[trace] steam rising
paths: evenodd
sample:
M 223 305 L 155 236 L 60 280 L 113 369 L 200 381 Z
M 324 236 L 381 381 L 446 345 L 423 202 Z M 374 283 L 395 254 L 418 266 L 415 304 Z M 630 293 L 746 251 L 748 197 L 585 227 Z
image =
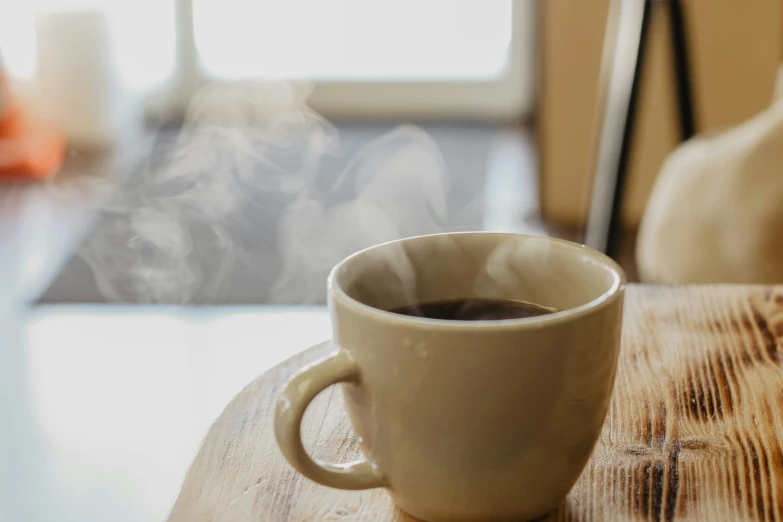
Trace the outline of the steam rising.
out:
M 219 297 L 224 281 L 240 263 L 251 267 L 261 278 L 270 277 L 271 294 L 265 300 L 273 302 L 323 302 L 325 293 L 324 282 L 329 269 L 342 258 L 367 246 L 403 237 L 440 231 L 446 215 L 447 178 L 442 154 L 430 136 L 419 128 L 404 125 L 369 143 L 349 161 L 344 171 L 333 177 L 324 175 L 323 162 L 342 154 L 337 130 L 307 106 L 310 88 L 283 83 L 244 83 L 212 85 L 201 91 L 190 106 L 172 154 L 150 160 L 145 168 L 135 169 L 119 188 L 102 208 L 97 227 L 78 253 L 92 270 L 100 290 L 108 300 L 150 303 L 181 303 Z M 274 236 L 274 245 L 262 239 Z
M 423 233 L 437 232 L 446 216 L 445 196 L 447 187 L 444 164 L 437 146 L 427 134 L 417 127 L 400 127 L 366 146 L 353 160 L 339 179 L 355 179 L 354 198 L 328 208 L 315 191 L 305 189 L 285 211 L 280 225 L 278 241 L 283 263 L 283 271 L 272 295 L 284 301 L 311 301 L 317 297 L 330 268 L 347 255 L 375 244 Z M 397 262 L 396 267 L 406 266 Z

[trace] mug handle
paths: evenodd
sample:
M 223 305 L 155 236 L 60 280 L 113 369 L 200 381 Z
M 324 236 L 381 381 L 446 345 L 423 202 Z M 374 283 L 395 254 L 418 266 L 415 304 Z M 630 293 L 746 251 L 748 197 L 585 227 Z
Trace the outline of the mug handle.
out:
M 322 391 L 332 385 L 342 382 L 358 384 L 360 377 L 358 365 L 348 353 L 341 350 L 337 350 L 324 358 L 300 369 L 286 384 L 277 402 L 274 425 L 277 443 L 284 456 L 293 467 L 310 479 L 325 486 L 349 490 L 358 490 L 382 487 L 386 487 L 385 478 L 375 465 L 365 458 L 357 461 L 345 464 L 328 463 L 310 456 L 304 447 L 301 438 L 301 424 L 304 413 L 311 401 Z

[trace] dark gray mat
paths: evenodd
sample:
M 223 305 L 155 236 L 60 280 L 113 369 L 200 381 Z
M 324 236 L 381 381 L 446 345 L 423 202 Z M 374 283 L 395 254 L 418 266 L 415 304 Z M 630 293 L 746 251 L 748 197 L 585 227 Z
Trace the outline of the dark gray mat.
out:
M 283 194 L 255 181 L 266 177 L 240 179 L 231 189 L 247 202 L 220 216 L 219 226 L 204 218 L 213 204 L 205 191 L 195 203 L 174 207 L 179 223 L 188 234 L 188 245 L 178 244 L 163 254 L 155 248 L 156 240 L 141 244 L 127 224 L 145 216 L 155 224 L 165 219 L 155 217 L 172 208 L 165 198 L 177 194 L 174 186 L 149 186 L 142 175 L 131 175 L 114 197 L 121 202 L 100 212 L 88 237 L 39 300 L 46 303 L 122 301 L 206 304 L 321 303 L 324 299 L 324 280 L 329 267 L 345 254 L 381 239 L 441 231 L 481 229 L 485 206 L 484 195 L 488 158 L 502 131 L 498 127 L 468 124 L 424 125 L 441 151 L 450 183 L 444 200 L 449 211 L 431 221 L 414 216 L 394 216 L 395 220 L 411 219 L 395 230 L 382 230 L 376 238 L 364 233 L 364 229 L 383 228 L 386 224 L 377 222 L 372 210 L 351 208 L 341 216 L 323 213 L 355 198 L 363 169 L 348 170 L 348 179 L 337 179 L 355 153 L 372 140 L 391 130 L 395 125 L 340 124 L 340 151 L 323 157 L 312 185 L 322 207 L 312 211 L 310 229 L 298 223 L 286 237 L 281 237 L 281 216 L 297 202 L 296 190 Z M 149 160 L 142 170 L 165 169 L 175 148 L 176 132 L 162 131 Z M 253 168 L 275 168 L 284 163 L 294 170 L 302 159 L 289 149 L 270 166 L 259 164 Z M 416 201 L 424 188 L 409 183 L 404 194 L 388 194 L 399 201 Z M 139 214 L 139 207 L 152 198 L 156 214 Z M 215 194 L 214 206 L 221 206 L 219 190 Z M 334 229 L 323 228 L 326 219 Z M 167 259 L 181 255 L 187 260 Z M 281 254 L 281 245 L 289 253 Z M 101 271 L 97 278 L 93 268 Z

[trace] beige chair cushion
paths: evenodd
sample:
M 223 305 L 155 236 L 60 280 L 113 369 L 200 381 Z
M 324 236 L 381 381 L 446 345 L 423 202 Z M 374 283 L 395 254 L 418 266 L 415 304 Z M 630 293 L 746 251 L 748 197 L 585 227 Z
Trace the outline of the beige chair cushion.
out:
M 637 260 L 641 280 L 649 282 L 675 284 L 719 282 L 754 283 L 783 283 L 783 100 L 773 104 L 769 109 L 740 125 L 717 135 L 693 138 L 672 153 L 664 164 L 655 185 L 639 231 L 637 247 Z

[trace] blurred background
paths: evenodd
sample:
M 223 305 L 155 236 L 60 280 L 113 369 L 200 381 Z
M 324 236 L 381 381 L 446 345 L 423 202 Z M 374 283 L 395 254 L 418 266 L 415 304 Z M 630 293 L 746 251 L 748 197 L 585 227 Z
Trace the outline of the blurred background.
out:
M 612 66 L 619 58 L 612 48 L 620 17 L 609 0 L 587 4 L 562 0 L 383 2 L 268 2 L 261 0 L 186 0 L 126 2 L 44 1 L 2 6 L 0 41 L 7 113 L 20 111 L 37 133 L 52 134 L 24 154 L 34 157 L 31 177 L 46 178 L 40 186 L 5 185 L 3 199 L 21 201 L 23 192 L 46 192 L 46 200 L 67 193 L 69 210 L 54 210 L 59 245 L 25 236 L 16 250 L 35 253 L 34 260 L 4 254 L 24 277 L 6 276 L 33 286 L 21 293 L 39 295 L 45 302 L 148 301 L 146 297 L 103 289 L 79 251 L 100 235 L 105 202 L 125 198 L 134 177 L 164 178 L 174 155 L 183 150 L 181 129 L 188 126 L 188 108 L 204 89 L 226 89 L 251 81 L 297 91 L 305 106 L 327 120 L 340 138 L 339 152 L 319 154 L 317 178 L 328 183 L 338 179 L 356 152 L 400 123 L 416 123 L 430 135 L 442 155 L 449 184 L 445 193 L 447 212 L 439 219 L 438 228 L 410 229 L 410 233 L 455 230 L 514 230 L 584 241 L 596 173 L 600 133 L 605 134 Z M 622 194 L 611 213 L 620 230 L 613 253 L 637 281 L 636 233 L 662 162 L 680 144 L 677 54 L 687 49 L 688 106 L 697 132 L 709 134 L 737 125 L 767 108 L 772 102 L 781 50 L 781 5 L 773 0 L 742 6 L 726 1 L 688 0 L 678 4 L 684 14 L 686 48 L 676 48 L 669 2 L 652 2 L 645 13 L 644 43 L 635 83 L 633 132 L 624 132 L 624 118 L 603 139 L 627 142 Z M 232 239 L 242 251 L 253 250 L 255 259 L 233 264 L 227 281 L 209 295 L 187 295 L 196 302 L 265 302 L 277 299 L 268 290 L 280 277 L 279 220 L 286 210 L 282 206 L 255 225 L 231 231 Z M 270 124 L 241 118 L 242 104 L 262 100 L 267 115 L 280 93 L 233 95 L 231 114 L 216 124 L 226 128 Z M 251 167 L 259 181 L 242 190 L 266 192 L 264 160 Z M 274 145 L 277 154 L 307 156 L 305 144 Z M 60 146 L 63 164 L 35 160 Z M 17 236 L 20 209 L 4 219 Z M 235 152 L 208 140 L 198 145 L 230 155 Z M 252 223 L 252 207 L 235 213 Z M 399 189 L 414 194 L 421 189 L 412 182 Z M 220 264 L 205 251 L 203 265 Z M 129 270 L 128 259 L 108 270 Z M 324 293 L 304 292 L 317 303 Z M 626 63 L 626 77 L 634 71 L 634 60 Z M 114 237 L 118 249 L 128 238 Z M 6 252 L 11 238 L 0 238 Z
M 330 336 L 324 305 L 326 273 L 339 259 L 361 248 L 394 238 L 444 231 L 487 230 L 549 235 L 591 244 L 617 258 L 633 281 L 685 284 L 699 282 L 782 282 L 783 116 L 774 101 L 783 44 L 783 2 L 722 0 L 372 0 L 32 0 L 0 3 L 0 419 L 0 497 L 0 520 L 160 520 L 166 513 L 203 432 L 234 393 L 256 375 L 303 347 Z
M 55 277 L 41 298 L 45 302 L 150 301 L 136 291 L 116 292 L 100 287 L 82 255 L 100 248 L 92 238 L 114 234 L 105 213 L 83 210 L 132 197 L 128 184 L 144 177 L 153 184 L 167 176 L 173 157 L 185 149 L 181 129 L 216 125 L 278 161 L 294 163 L 315 153 L 317 165 L 309 175 L 330 188 L 361 149 L 402 123 L 417 123 L 432 137 L 450 180 L 445 211 L 437 228 L 412 228 L 407 234 L 521 226 L 524 219 L 537 217 L 536 143 L 530 125 L 534 113 L 536 72 L 536 5 L 532 2 L 406 2 L 291 2 L 187 0 L 166 2 L 66 4 L 3 7 L 0 49 L 16 102 L 64 137 L 67 142 L 63 165 L 46 180 L 47 199 L 68 199 L 69 218 L 80 223 L 57 235 L 70 245 L 37 256 L 46 260 L 40 274 L 28 277 L 39 293 Z M 208 295 L 169 296 L 152 301 L 215 303 L 263 303 L 272 300 L 269 287 L 280 277 L 281 263 L 276 237 L 282 213 L 297 196 L 284 195 L 266 158 L 255 158 L 242 167 L 254 181 L 243 186 L 257 205 L 234 210 L 233 217 L 247 225 L 230 231 L 232 243 L 249 256 L 233 265 L 226 281 Z M 204 90 L 230 98 L 231 109 L 197 124 L 188 108 Z M 308 117 L 311 110 L 329 121 L 323 127 L 294 130 L 283 145 L 274 129 Z M 231 146 L 206 139 L 187 155 L 243 155 Z M 323 302 L 323 277 L 317 277 L 312 291 L 304 290 L 286 299 L 292 302 Z M 313 151 L 312 133 L 327 133 L 340 142 L 334 149 Z M 211 251 L 192 261 L 199 266 L 216 266 L 225 252 Z M 261 143 L 253 142 L 248 125 L 271 130 Z M 129 205 L 138 208 L 161 195 L 152 189 Z M 244 82 L 271 83 L 266 93 L 263 87 L 237 94 Z M 415 181 L 395 189 L 412 197 L 422 189 Z M 327 207 L 352 196 L 339 191 L 321 202 Z M 211 178 L 219 178 L 237 165 L 215 164 Z M 127 250 L 126 237 L 111 236 L 112 245 Z M 288 96 L 295 90 L 303 105 L 288 106 Z M 130 257 L 109 271 L 130 270 Z M 317 273 L 351 251 L 344 248 Z M 221 104 L 208 101 L 209 111 L 219 113 Z M 203 243 L 200 233 L 192 230 L 194 244 Z M 54 258 L 65 262 L 56 269 Z

